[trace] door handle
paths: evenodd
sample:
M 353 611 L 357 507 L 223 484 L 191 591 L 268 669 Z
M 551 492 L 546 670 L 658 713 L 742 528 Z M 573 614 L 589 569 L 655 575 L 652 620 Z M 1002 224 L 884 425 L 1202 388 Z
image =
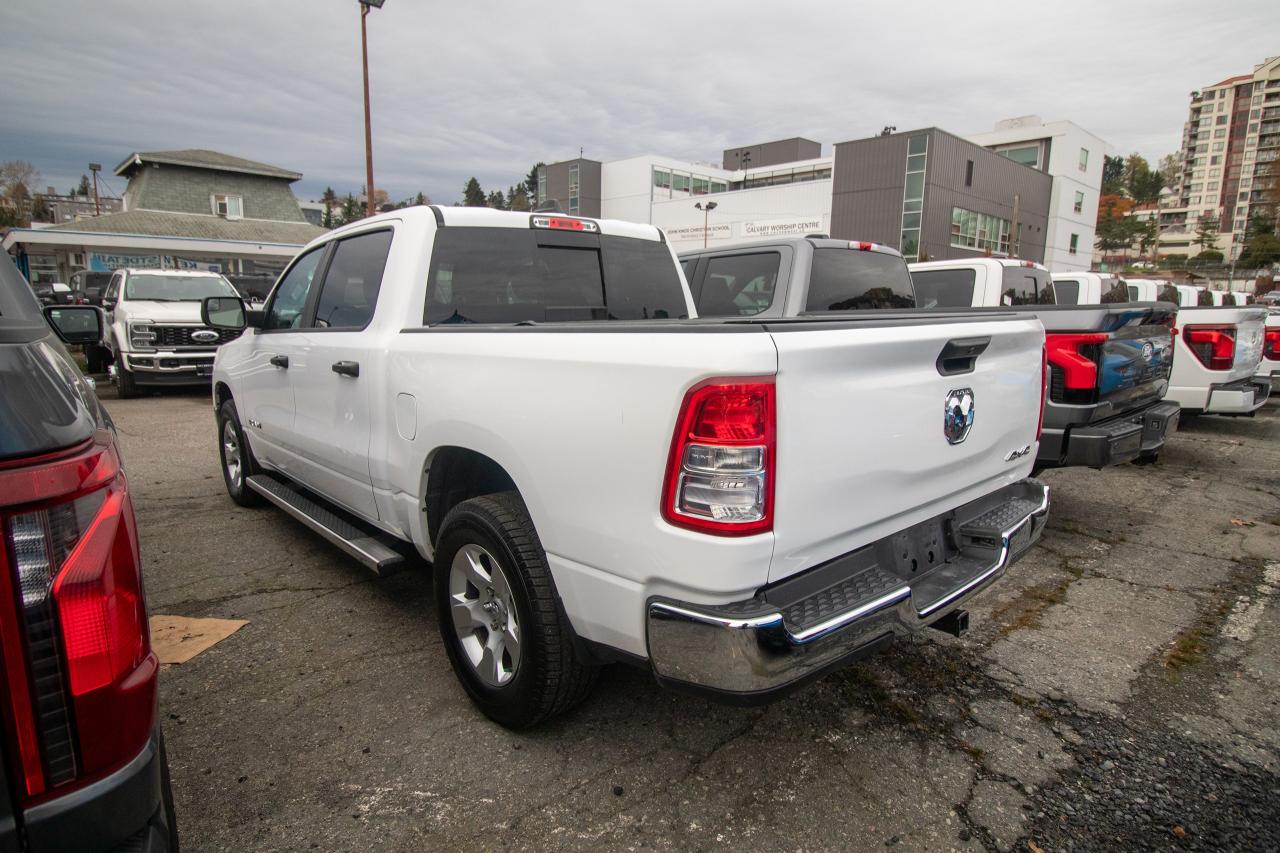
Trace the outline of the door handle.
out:
M 274 355 L 269 360 L 271 364 L 277 367 L 287 369 L 289 366 L 289 357 L 286 355 Z
M 355 378 L 359 376 L 359 363 L 354 361 L 338 361 L 331 365 L 332 371 L 337 374 L 349 376 Z

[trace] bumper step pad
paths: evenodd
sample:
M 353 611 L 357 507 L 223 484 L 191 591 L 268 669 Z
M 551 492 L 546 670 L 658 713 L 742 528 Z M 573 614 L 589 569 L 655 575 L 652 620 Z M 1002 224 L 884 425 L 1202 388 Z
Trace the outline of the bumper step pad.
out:
M 248 478 L 245 483 L 253 490 L 334 545 L 379 575 L 389 574 L 403 567 L 404 556 L 379 539 L 378 535 L 365 529 L 286 481 L 269 474 L 258 474 Z

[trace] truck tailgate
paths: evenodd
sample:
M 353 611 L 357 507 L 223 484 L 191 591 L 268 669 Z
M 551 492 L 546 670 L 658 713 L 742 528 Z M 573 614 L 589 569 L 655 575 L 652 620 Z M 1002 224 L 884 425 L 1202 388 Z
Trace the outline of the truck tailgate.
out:
M 1265 308 L 1252 306 L 1212 307 L 1180 308 L 1178 316 L 1178 326 L 1180 330 L 1192 325 L 1235 325 L 1235 338 L 1234 357 L 1231 370 L 1223 374 L 1221 381 L 1229 383 L 1252 376 L 1262 356 L 1267 312 Z
M 775 549 L 770 571 L 771 583 L 875 541 L 1027 476 L 1034 460 L 1042 393 L 1043 327 L 1036 317 L 1012 315 L 961 316 L 937 314 L 768 325 L 778 352 L 778 466 L 775 485 Z M 951 391 L 972 393 L 974 417 L 968 435 L 952 444 L 944 431 L 944 414 Z M 950 341 L 987 342 L 969 371 L 944 376 L 938 360 Z
M 1166 393 L 1173 357 L 1172 333 L 1177 307 L 1163 303 L 1139 303 L 1101 306 L 1079 306 L 1067 311 L 1043 310 L 1036 311 L 1047 331 L 1047 348 L 1050 371 L 1050 400 L 1070 405 L 1097 405 L 1091 419 L 1101 420 L 1122 414 L 1160 400 Z M 1091 363 L 1097 366 L 1081 372 L 1075 367 Z

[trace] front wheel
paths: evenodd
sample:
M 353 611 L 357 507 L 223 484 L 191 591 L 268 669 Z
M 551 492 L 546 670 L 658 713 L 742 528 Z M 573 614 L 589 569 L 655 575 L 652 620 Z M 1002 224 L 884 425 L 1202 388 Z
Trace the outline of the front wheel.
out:
M 265 498 L 245 485 L 247 478 L 259 472 L 257 463 L 245 439 L 234 402 L 228 398 L 219 408 L 217 418 L 217 429 L 219 441 L 219 453 L 224 481 L 228 494 L 236 504 L 245 507 L 257 507 L 265 504 Z
M 470 698 L 486 716 L 511 729 L 527 728 L 573 707 L 588 694 L 597 676 L 598 668 L 580 661 L 574 647 L 572 630 L 560 607 L 542 547 L 523 503 L 516 493 L 509 492 L 468 499 L 449 512 L 442 525 L 435 557 L 435 588 L 440 630 L 452 667 Z
M 132 372 L 123 366 L 123 360 L 119 360 L 116 366 L 116 376 L 117 396 L 121 399 L 132 399 L 140 396 L 141 394 Z

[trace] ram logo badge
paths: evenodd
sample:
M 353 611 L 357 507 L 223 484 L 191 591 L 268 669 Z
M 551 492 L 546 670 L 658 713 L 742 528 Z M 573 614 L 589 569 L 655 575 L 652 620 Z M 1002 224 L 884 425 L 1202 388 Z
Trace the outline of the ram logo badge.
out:
M 974 392 L 969 387 L 950 391 L 946 397 L 944 415 L 944 434 L 951 445 L 962 443 L 967 437 L 974 423 L 975 409 Z

